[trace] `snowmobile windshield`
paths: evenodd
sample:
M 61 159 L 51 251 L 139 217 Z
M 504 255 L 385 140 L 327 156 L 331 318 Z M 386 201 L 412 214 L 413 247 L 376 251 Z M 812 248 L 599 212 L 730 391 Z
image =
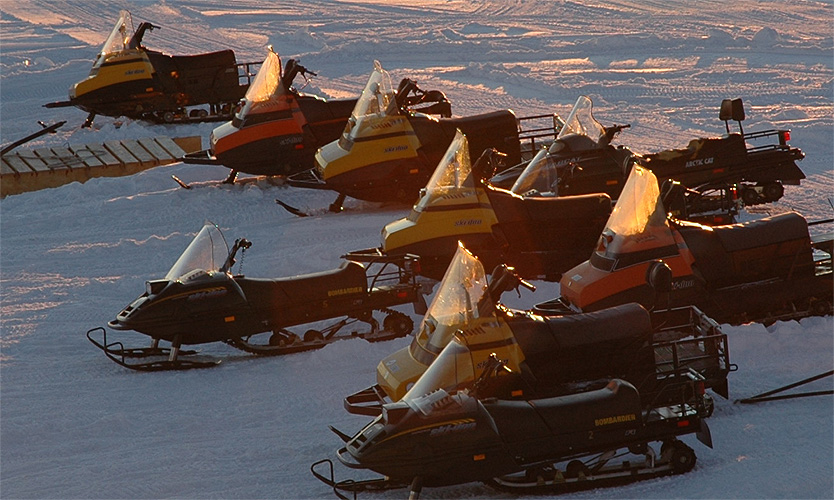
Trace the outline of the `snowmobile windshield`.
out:
M 225 240 L 218 227 L 213 224 L 207 223 L 195 237 L 164 278 L 169 281 L 184 280 L 186 276 L 191 277 L 198 275 L 203 275 L 211 271 L 216 271 L 225 263 L 229 250 Z
M 475 365 L 471 350 L 461 342 L 458 337 L 454 337 L 443 349 L 434 361 L 420 377 L 411 389 L 403 396 L 402 401 L 412 402 L 421 397 L 441 389 L 448 393 L 452 393 L 469 385 L 475 381 Z
M 244 97 L 243 106 L 236 112 L 236 119 L 243 121 L 250 113 L 262 113 L 276 111 L 286 103 L 281 98 L 286 92 L 281 83 L 282 79 L 282 67 L 279 55 L 270 48 L 265 59 L 248 89 Z
M 481 317 L 484 311 L 495 314 L 495 309 L 487 292 L 488 286 L 483 264 L 459 243 L 458 248 L 422 321 L 419 330 L 412 343 L 412 354 L 418 349 L 424 349 L 436 353 L 447 344 L 457 330 L 464 327 L 474 319 Z M 426 348 L 430 342 L 435 349 Z
M 396 112 L 395 93 L 391 81 L 389 73 L 383 69 L 379 61 L 374 61 L 374 68 L 365 87 L 362 92 L 352 112 L 352 117 L 356 119 L 367 115 L 384 114 L 391 112 Z
M 125 10 L 121 10 L 119 18 L 110 34 L 106 40 L 94 63 L 93 67 L 96 68 L 102 64 L 107 55 L 123 51 L 127 49 L 130 41 L 134 34 L 134 29 L 131 14 Z
M 573 146 L 570 148 L 574 151 L 592 148 L 599 144 L 600 140 L 605 134 L 605 129 L 593 116 L 592 110 L 593 106 L 591 99 L 584 95 L 579 97 L 559 133 L 556 140 L 551 146 L 549 152 L 552 154 L 560 152 L 569 142 Z M 576 147 L 584 143 L 585 147 Z
M 475 184 L 471 174 L 472 168 L 469 154 L 468 139 L 457 129 L 455 137 L 426 185 L 426 195 L 421 200 L 452 193 L 459 193 L 465 190 L 475 190 Z
M 511 188 L 511 192 L 521 196 L 558 196 L 558 184 L 559 178 L 557 164 L 546 149 L 541 149 L 525 168 Z
M 623 254 L 663 246 L 674 245 L 674 238 L 666 220 L 666 214 L 661 201 L 658 183 L 654 174 L 649 170 L 635 166 L 629 176 L 604 229 L 596 254 L 612 260 L 616 263 Z

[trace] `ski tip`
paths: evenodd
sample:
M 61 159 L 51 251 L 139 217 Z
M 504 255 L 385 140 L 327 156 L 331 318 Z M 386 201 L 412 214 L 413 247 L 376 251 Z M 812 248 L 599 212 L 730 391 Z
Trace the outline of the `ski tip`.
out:
M 187 189 L 191 189 L 191 186 L 188 185 L 175 175 L 171 175 L 172 179 L 179 184 L 182 188 Z
M 275 199 L 276 203 L 285 209 L 289 212 L 295 215 L 300 217 L 304 217 L 308 216 L 308 214 L 292 206 L 285 203 L 279 199 Z

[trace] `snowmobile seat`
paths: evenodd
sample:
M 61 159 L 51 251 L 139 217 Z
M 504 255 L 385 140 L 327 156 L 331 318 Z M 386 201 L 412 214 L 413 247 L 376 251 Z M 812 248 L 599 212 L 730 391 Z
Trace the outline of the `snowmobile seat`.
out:
M 631 303 L 592 312 L 551 317 L 544 317 L 528 322 L 514 322 L 513 331 L 525 358 L 522 374 L 528 384 L 538 389 L 551 385 L 580 380 L 589 380 L 612 376 L 623 377 L 637 384 L 655 371 L 654 351 L 649 347 L 653 334 L 650 314 L 639 304 Z
M 506 164 L 514 165 L 521 162 L 521 149 L 518 128 L 518 121 L 514 113 L 510 110 L 501 110 L 493 112 L 460 118 L 448 118 L 440 119 L 441 126 L 452 138 L 458 128 L 468 138 L 470 151 L 470 158 L 477 159 L 485 149 L 494 148 L 507 155 Z
M 332 300 L 346 295 L 361 294 L 367 292 L 367 279 L 364 266 L 356 261 L 344 261 L 337 269 L 296 276 L 272 279 L 243 278 L 238 281 L 247 299 L 255 308 L 264 307 L 272 308 L 296 304 L 306 304 L 313 308 L 318 308 L 322 301 Z
M 677 221 L 680 233 L 694 257 L 693 267 L 708 286 L 718 288 L 746 282 L 774 278 L 798 277 L 798 273 L 813 275 L 813 257 L 807 223 L 804 217 L 794 212 L 790 212 L 745 223 L 710 227 L 684 221 Z
M 148 50 L 147 54 L 162 85 L 164 93 L 183 93 L 184 102 L 179 102 L 180 106 L 195 103 L 229 101 L 235 101 L 244 96 L 245 88 L 240 85 L 234 52 L 230 49 L 210 53 L 187 56 L 170 56 Z
M 344 119 L 344 123 L 339 124 L 343 128 L 356 104 L 357 99 L 341 99 L 327 100 L 315 95 L 304 94 L 299 96 L 298 103 L 307 122 L 313 124 L 320 122 L 332 120 L 339 118 Z
M 716 167 L 730 167 L 741 164 L 745 161 L 747 151 L 743 137 L 739 134 L 735 133 L 719 138 L 704 138 L 692 139 L 686 148 L 666 150 L 655 153 L 644 155 L 643 160 L 648 169 L 652 169 L 659 178 L 677 178 L 676 172 L 683 172 L 701 167 L 710 172 Z
M 557 397 L 530 401 L 530 403 L 539 413 L 554 435 L 577 434 L 576 438 L 586 441 L 588 431 L 605 430 L 619 430 L 618 434 L 622 437 L 622 429 L 640 426 L 642 416 L 640 395 L 635 387 L 627 381 L 614 378 L 604 387 L 600 389 Z

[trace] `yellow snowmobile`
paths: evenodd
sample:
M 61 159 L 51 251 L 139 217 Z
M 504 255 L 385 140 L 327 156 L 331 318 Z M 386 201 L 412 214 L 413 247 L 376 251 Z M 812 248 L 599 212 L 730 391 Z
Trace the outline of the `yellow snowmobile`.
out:
M 671 356 L 684 365 L 698 364 L 697 370 L 706 378 L 705 386 L 726 398 L 728 391 L 726 375 L 735 368 L 729 363 L 726 338 L 718 325 L 695 307 L 649 311 L 637 304 L 627 304 L 592 313 L 560 316 L 545 316 L 508 308 L 499 302 L 503 293 L 521 286 L 536 290 L 505 265 L 496 267 L 489 280 L 480 261 L 460 245 L 410 345 L 386 357 L 378 364 L 376 372 L 377 384 L 344 398 L 344 407 L 352 414 L 379 415 L 385 403 L 401 400 L 445 349 L 459 338 L 469 345 L 476 362 L 483 361 L 492 353 L 509 363 L 515 372 L 525 358 L 531 363 L 535 356 L 540 364 L 552 363 L 553 359 L 541 354 L 550 346 L 564 358 L 552 367 L 548 379 L 552 382 L 570 372 L 576 372 L 595 364 L 606 365 L 605 355 L 626 348 L 620 341 L 633 335 L 652 340 L 658 360 Z M 591 349 L 580 345 L 597 342 Z M 547 332 L 540 338 L 533 332 Z
M 561 273 L 586 259 L 607 219 L 612 205 L 610 197 L 603 193 L 559 197 L 550 181 L 555 182 L 558 166 L 544 148 L 529 162 L 513 187 L 509 190 L 492 187 L 487 181 L 494 172 L 505 168 L 507 157 L 489 149 L 472 165 L 469 154 L 471 148 L 467 136 L 458 131 L 449 148 L 408 216 L 388 224 L 382 229 L 381 247 L 348 253 L 351 258 L 382 255 L 416 254 L 421 257 L 421 275 L 435 279 L 441 279 L 461 240 L 489 269 L 501 263 L 508 263 L 526 278 L 556 279 Z
M 83 126 L 90 126 L 96 114 L 116 117 L 121 116 L 158 122 L 226 120 L 230 118 L 236 104 L 245 94 L 252 76 L 251 67 L 260 63 L 236 63 L 234 51 L 228 50 L 189 56 L 171 56 L 148 49 L 142 43 L 145 33 L 160 27 L 143 21 L 134 32 L 131 14 L 124 9 L 95 61 L 88 77 L 69 88 L 69 100 L 45 104 L 47 108 L 75 106 L 90 113 Z M 208 105 L 207 109 L 194 106 Z
M 471 138 L 471 151 L 477 154 L 488 148 L 496 148 L 507 155 L 511 165 L 521 162 L 521 140 L 556 136 L 559 122 L 553 114 L 518 119 L 510 109 L 462 118 L 451 118 L 451 107 L 443 94 L 437 91 L 426 92 L 418 88 L 412 80 L 404 78 L 395 92 L 389 75 L 376 60 L 373 71 L 340 138 L 320 148 L 316 154 L 314 169 L 289 177 L 289 183 L 294 186 L 336 190 L 340 196 L 331 207 L 331 211 L 339 211 L 345 196 L 368 201 L 414 202 L 459 129 Z M 521 120 L 541 119 L 550 116 L 554 125 L 546 130 L 538 129 L 520 132 Z M 416 104 L 431 103 L 427 108 L 417 109 Z

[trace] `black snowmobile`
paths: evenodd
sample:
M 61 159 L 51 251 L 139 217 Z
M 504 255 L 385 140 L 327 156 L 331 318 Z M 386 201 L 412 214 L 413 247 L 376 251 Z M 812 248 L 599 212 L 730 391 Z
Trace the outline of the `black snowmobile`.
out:
M 287 175 L 312 168 L 314 155 L 318 147 L 338 139 L 358 99 L 340 99 L 326 100 L 317 96 L 300 92 L 292 85 L 296 76 L 316 75 L 293 59 L 288 60 L 282 72 L 281 60 L 270 46 L 265 60 L 231 121 L 213 129 L 210 138 L 210 149 L 186 155 L 183 159 L 184 163 L 223 165 L 233 170 L 227 182 L 232 182 L 238 172 L 256 175 Z
M 727 135 L 721 137 L 692 139 L 686 148 L 668 150 L 637 157 L 639 164 L 653 171 L 659 179 L 673 179 L 701 193 L 732 190 L 747 206 L 776 201 L 784 195 L 784 184 L 797 185 L 806 177 L 795 162 L 804 159 L 804 154 L 800 149 L 789 146 L 790 130 L 767 130 L 744 134 L 741 124 L 745 117 L 742 99 L 724 99 L 720 108 L 719 119 L 724 121 Z M 729 120 L 737 121 L 740 133 L 730 133 Z M 761 145 L 748 147 L 748 143 Z M 769 140 L 769 145 L 760 143 Z
M 413 302 L 416 312 L 425 311 L 425 302 L 413 268 L 419 264 L 415 258 L 381 259 L 375 263 L 376 272 L 370 272 L 361 263 L 346 261 L 337 269 L 312 274 L 273 279 L 251 278 L 231 273 L 237 251 L 245 252 L 252 244 L 243 238 L 237 240 L 230 252 L 220 230 L 212 224 L 206 224 L 163 279 L 147 281 L 144 293 L 121 311 L 107 326 L 116 330 L 134 330 L 153 338 L 151 347 L 128 349 L 120 341 L 108 342 L 105 328 L 98 327 L 87 332 L 88 339 L 116 363 L 131 369 L 146 371 L 209 367 L 217 364 L 218 360 L 206 360 L 192 356 L 195 351 L 180 351 L 181 346 L 222 341 L 247 352 L 262 355 L 278 355 L 320 348 L 336 340 L 358 337 L 371 341 L 380 341 L 405 336 L 413 330 L 413 322 L 410 317 L 389 307 Z M 308 328 L 301 338 L 286 328 L 341 318 L 321 329 Z M 360 321 L 370 326 L 366 332 L 345 332 L 346 327 Z M 374 316 L 375 311 L 385 314 L 381 328 Z M 159 340 L 171 342 L 171 348 L 159 348 Z M 266 338 L 259 340 L 255 336 L 263 333 Z
M 662 192 L 653 173 L 636 165 L 589 259 L 565 273 L 560 283 L 561 297 L 543 305 L 540 309 L 563 314 L 598 310 L 624 303 L 638 302 L 650 308 L 658 304 L 673 306 L 695 305 L 718 322 L 737 324 L 753 321 L 768 324 L 778 320 L 797 319 L 807 316 L 831 314 L 834 290 L 832 279 L 832 233 L 811 236 L 809 226 L 833 222 L 829 220 L 810 223 L 798 213 L 790 212 L 739 224 L 710 227 L 677 219 L 669 215 L 664 206 Z M 664 183 L 663 192 L 683 188 L 678 183 Z M 653 286 L 651 279 L 661 280 L 662 286 Z
M 73 85 L 69 91 L 69 101 L 47 103 L 45 108 L 75 106 L 89 113 L 85 126 L 90 126 L 96 114 L 116 117 L 123 116 L 162 123 L 181 122 L 198 122 L 229 119 L 236 104 L 244 96 L 251 79 L 253 67 L 261 63 L 237 63 L 232 49 L 192 56 L 172 56 L 148 49 L 142 45 L 144 34 L 160 27 L 143 21 L 134 32 L 131 14 L 124 9 L 97 57 L 87 78 Z
M 618 133 L 631 125 L 614 125 L 610 127 L 604 127 L 594 118 L 592 110 L 593 104 L 590 98 L 583 95 L 578 98 L 554 142 L 546 150 L 545 156 L 538 161 L 549 161 L 553 166 L 552 186 L 548 186 L 547 192 L 557 192 L 561 195 L 572 195 L 592 193 L 604 193 L 615 199 L 619 195 L 625 178 L 634 160 L 632 150 L 621 145 L 615 147 L 611 143 Z M 494 176 L 489 181 L 492 186 L 508 189 L 514 185 L 527 164 L 521 163 Z
M 635 154 L 624 145 L 612 146 L 611 141 L 629 125 L 602 126 L 593 116 L 591 99 L 580 95 L 555 142 L 548 148 L 547 159 L 556 168 L 550 191 L 565 195 L 601 192 L 617 199 L 634 162 L 652 170 L 659 179 L 674 179 L 691 190 L 688 211 L 691 217 L 700 212 L 737 212 L 737 206 L 732 202 L 738 197 L 747 206 L 779 200 L 784 192 L 783 183 L 797 185 L 805 176 L 795 162 L 805 157 L 802 151 L 789 145 L 790 134 L 789 130 L 768 130 L 744 134 L 740 124 L 745 118 L 741 99 L 723 100 L 718 117 L 725 122 L 727 133 L 725 137 L 692 139 L 686 149 L 676 149 L 641 155 Z M 495 187 L 510 188 L 526 165 L 522 164 L 501 172 L 489 181 Z M 741 133 L 730 133 L 729 120 L 737 120 Z M 779 142 L 747 147 L 747 142 L 758 143 L 776 138 Z M 719 214 L 717 222 L 732 222 Z
M 470 161 L 469 139 L 459 130 L 408 216 L 390 223 L 382 229 L 381 247 L 352 251 L 347 258 L 360 258 L 365 255 L 395 255 L 407 253 L 421 256 L 421 275 L 434 279 L 442 279 L 460 241 L 490 269 L 501 263 L 511 264 L 523 277 L 557 280 L 561 272 L 583 261 L 595 242 L 611 210 L 612 199 L 605 193 L 566 196 L 558 196 L 553 192 L 532 195 L 533 177 L 544 180 L 553 170 L 543 148 L 528 164 L 520 178 L 525 186 L 525 196 L 491 186 L 486 180 L 497 170 L 505 168 L 507 156 L 492 148 L 485 150 L 475 162 Z
M 332 429 L 345 443 L 336 456 L 346 467 L 372 470 L 386 477 L 381 479 L 335 481 L 332 462 L 327 459 L 312 464 L 313 475 L 333 488 L 335 492 L 403 487 L 410 484 L 415 496 L 422 486 L 440 486 L 480 481 L 508 489 L 539 492 L 615 479 L 633 480 L 639 477 L 690 471 L 696 460 L 694 451 L 677 438 L 694 432 L 701 442 L 713 446 L 706 422 L 713 406 L 705 391 L 708 375 L 716 387 L 726 388 L 726 374 L 731 371 L 724 335 L 659 343 L 648 311 L 634 303 L 605 311 L 595 317 L 546 317 L 510 310 L 501 313 L 511 328 L 510 338 L 503 329 L 486 329 L 482 326 L 461 328 L 402 399 L 382 406 L 381 414 L 353 436 Z M 705 355 L 683 356 L 685 342 L 706 347 Z M 472 308 L 495 308 L 489 300 L 481 300 Z M 659 454 L 651 444 L 662 443 Z
M 316 154 L 315 169 L 289 177 L 289 183 L 294 186 L 333 190 L 339 193 L 339 197 L 330 209 L 338 212 L 346 196 L 368 201 L 412 203 L 426 184 L 459 129 L 470 137 L 472 152 L 477 156 L 486 148 L 495 147 L 509 156 L 511 166 L 522 161 L 522 144 L 556 136 L 562 121 L 556 114 L 519 118 L 509 109 L 467 117 L 451 118 L 451 105 L 439 91 L 424 92 L 411 79 L 403 79 L 397 89 L 393 88 L 389 74 L 375 60 L 374 68 L 340 139 L 323 146 Z M 549 126 L 522 128 L 521 123 L 541 124 L 541 120 L 548 121 Z M 431 103 L 428 107 L 416 109 L 415 104 Z

